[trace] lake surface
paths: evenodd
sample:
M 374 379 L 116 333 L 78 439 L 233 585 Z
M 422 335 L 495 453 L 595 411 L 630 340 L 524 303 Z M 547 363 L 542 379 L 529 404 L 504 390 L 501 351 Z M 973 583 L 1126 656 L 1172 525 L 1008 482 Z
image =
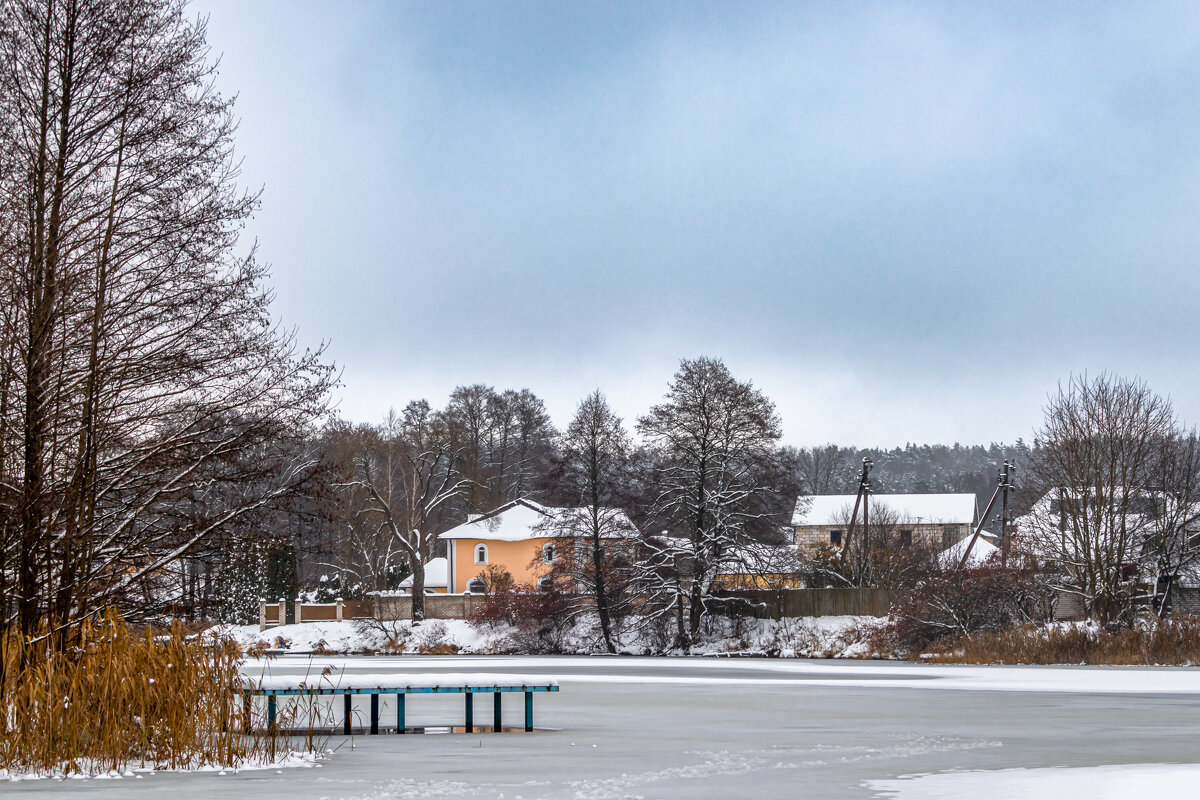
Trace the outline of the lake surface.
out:
M 327 667 L 334 674 L 389 674 L 480 671 L 557 679 L 562 691 L 535 696 L 535 732 L 329 737 L 331 753 L 318 767 L 184 775 L 162 773 L 118 780 L 36 781 L 0 785 L 0 793 L 43 798 L 248 797 L 286 800 L 358 798 L 556 799 L 561 798 L 842 798 L 907 797 L 908 776 L 970 770 L 1040 770 L 1025 777 L 1062 773 L 1047 768 L 1200 762 L 1200 670 L 1171 668 L 947 667 L 887 663 L 730 659 L 489 657 L 288 657 L 246 664 L 246 672 L 312 678 Z M 450 726 L 463 724 L 463 696 L 410 696 L 406 707 L 408 725 Z M 505 724 L 519 725 L 524 718 L 520 694 L 504 696 Z M 491 724 L 491 700 L 476 699 L 475 721 Z M 383 724 L 395 719 L 393 701 L 385 697 Z

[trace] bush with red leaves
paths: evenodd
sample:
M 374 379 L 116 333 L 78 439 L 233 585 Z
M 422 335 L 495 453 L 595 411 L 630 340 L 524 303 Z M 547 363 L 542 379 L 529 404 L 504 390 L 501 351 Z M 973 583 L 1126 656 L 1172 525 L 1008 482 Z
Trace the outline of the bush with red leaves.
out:
M 475 624 L 493 626 L 508 624 L 514 628 L 513 643 L 519 652 L 561 652 L 563 643 L 563 636 L 571 618 L 569 598 L 553 586 L 547 590 L 538 590 L 527 584 L 517 584 L 507 570 L 493 566 L 486 571 L 484 578 L 488 586 L 488 592 L 483 603 L 470 620 Z

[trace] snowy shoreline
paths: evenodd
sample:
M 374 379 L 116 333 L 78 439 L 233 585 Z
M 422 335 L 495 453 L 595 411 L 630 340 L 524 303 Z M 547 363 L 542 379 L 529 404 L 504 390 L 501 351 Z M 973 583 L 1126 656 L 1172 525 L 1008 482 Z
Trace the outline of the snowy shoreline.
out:
M 250 653 L 338 655 L 524 655 L 514 638 L 516 630 L 506 625 L 481 625 L 463 620 L 428 620 L 417 627 L 408 622 L 392 622 L 381 625 L 363 621 L 317 622 L 277 626 L 260 631 L 257 625 L 213 627 L 206 634 L 231 639 Z M 720 620 L 707 636 L 686 652 L 657 648 L 645 634 L 623 637 L 619 651 L 621 655 L 685 655 L 731 657 L 776 655 L 785 658 L 824 658 L 857 659 L 874 657 L 866 642 L 866 635 L 885 620 L 881 618 L 862 616 L 829 616 L 772 620 Z M 601 647 L 593 624 L 585 620 L 574 626 L 563 639 L 559 652 L 570 655 L 608 655 Z

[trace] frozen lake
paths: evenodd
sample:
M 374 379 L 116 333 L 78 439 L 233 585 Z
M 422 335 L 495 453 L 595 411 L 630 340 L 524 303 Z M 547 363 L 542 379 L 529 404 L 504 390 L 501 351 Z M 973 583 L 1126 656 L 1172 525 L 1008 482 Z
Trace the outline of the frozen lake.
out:
M 561 692 L 535 697 L 536 733 L 331 737 L 336 752 L 315 768 L 190 775 L 161 774 L 116 780 L 20 782 L 0 785 L 0 793 L 40 798 L 237 797 L 303 799 L 378 798 L 550 799 L 555 798 L 849 798 L 1020 797 L 1062 796 L 1062 787 L 1098 786 L 1090 796 L 1104 797 L 1103 787 L 1196 785 L 1200 720 L 1200 670 L 1168 668 L 948 667 L 886 663 L 761 660 L 477 656 L 286 658 L 247 664 L 248 673 L 313 675 L 326 665 L 350 673 L 469 671 L 545 676 L 560 681 Z M 462 725 L 462 696 L 409 697 L 408 725 Z M 521 695 L 505 696 L 506 724 L 522 722 Z M 476 700 L 475 721 L 490 725 L 492 704 L 487 697 Z M 394 720 L 394 706 L 386 702 L 383 723 Z

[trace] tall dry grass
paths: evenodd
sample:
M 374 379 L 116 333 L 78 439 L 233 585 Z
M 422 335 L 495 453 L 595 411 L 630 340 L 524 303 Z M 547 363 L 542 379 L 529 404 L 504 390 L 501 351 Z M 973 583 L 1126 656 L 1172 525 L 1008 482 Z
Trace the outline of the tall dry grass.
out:
M 1182 616 L 1173 619 L 1152 622 L 1147 625 L 1113 631 L 1094 625 L 1020 625 L 964 637 L 939 639 L 928 648 L 922 660 L 940 663 L 1002 664 L 1178 665 L 1200 665 L 1200 617 Z
M 13 774 L 100 773 L 114 770 L 121 774 L 131 768 L 185 769 L 209 766 L 236 767 L 253 758 L 274 759 L 283 743 L 274 731 L 262 731 L 260 719 L 247 719 L 240 690 L 239 653 L 236 644 L 189 638 L 178 623 L 165 633 L 134 633 L 114 612 L 96 621 L 84 623 L 73 637 L 75 645 L 59 649 L 50 646 L 50 638 L 27 640 L 15 631 L 5 632 L 0 650 L 0 768 Z

